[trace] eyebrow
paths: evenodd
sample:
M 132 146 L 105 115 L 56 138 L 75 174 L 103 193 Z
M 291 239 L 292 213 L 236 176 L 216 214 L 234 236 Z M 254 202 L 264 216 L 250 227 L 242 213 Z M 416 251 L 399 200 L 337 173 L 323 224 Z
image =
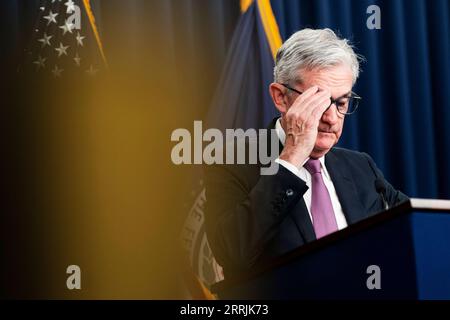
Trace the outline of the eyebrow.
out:
M 342 98 L 348 98 L 349 95 L 351 95 L 352 91 L 350 91 L 336 98 L 331 97 L 334 99 L 332 100 L 338 100 Z

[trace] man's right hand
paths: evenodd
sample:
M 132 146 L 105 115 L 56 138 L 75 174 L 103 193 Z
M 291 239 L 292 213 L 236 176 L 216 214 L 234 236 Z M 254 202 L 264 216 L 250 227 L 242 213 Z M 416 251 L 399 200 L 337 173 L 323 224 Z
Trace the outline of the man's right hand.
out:
M 313 86 L 298 96 L 294 102 L 289 108 L 285 115 L 283 126 L 286 133 L 285 145 L 279 158 L 292 164 L 300 168 L 312 152 L 317 138 L 319 122 L 323 114 L 329 106 L 331 94 L 330 91 L 321 89 L 317 86 Z

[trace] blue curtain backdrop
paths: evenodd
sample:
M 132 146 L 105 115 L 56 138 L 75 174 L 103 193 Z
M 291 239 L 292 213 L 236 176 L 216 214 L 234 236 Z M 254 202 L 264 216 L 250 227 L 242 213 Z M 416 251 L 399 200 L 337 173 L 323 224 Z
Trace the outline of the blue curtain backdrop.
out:
M 330 28 L 338 32 L 344 37 L 352 39 L 358 50 L 368 61 L 362 65 L 363 71 L 354 90 L 364 98 L 360 111 L 346 119 L 346 124 L 340 145 L 346 147 L 367 152 L 371 154 L 388 179 L 410 196 L 433 198 L 450 198 L 450 10 L 449 0 L 387 0 L 383 1 L 367 0 L 313 0 L 272 0 L 272 5 L 283 39 L 287 39 L 294 32 L 305 27 L 318 28 Z M 370 30 L 366 27 L 367 7 L 374 4 L 378 5 L 381 11 L 381 30 Z

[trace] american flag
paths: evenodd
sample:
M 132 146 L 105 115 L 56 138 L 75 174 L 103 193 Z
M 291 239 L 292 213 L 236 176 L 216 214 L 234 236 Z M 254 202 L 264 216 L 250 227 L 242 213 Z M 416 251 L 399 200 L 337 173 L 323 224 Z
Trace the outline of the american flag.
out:
M 50 76 L 57 79 L 66 76 L 76 76 L 93 77 L 106 68 L 106 59 L 89 0 L 44 0 L 39 4 L 37 18 L 29 51 L 28 67 L 41 74 Z

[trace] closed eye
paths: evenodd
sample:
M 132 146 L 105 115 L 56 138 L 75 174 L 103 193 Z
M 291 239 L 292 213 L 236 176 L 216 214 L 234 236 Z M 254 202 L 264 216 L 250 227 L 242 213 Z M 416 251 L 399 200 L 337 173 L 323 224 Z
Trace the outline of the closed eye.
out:
M 339 107 L 343 107 L 348 103 L 348 99 L 339 99 L 341 100 L 336 101 L 336 105 Z

